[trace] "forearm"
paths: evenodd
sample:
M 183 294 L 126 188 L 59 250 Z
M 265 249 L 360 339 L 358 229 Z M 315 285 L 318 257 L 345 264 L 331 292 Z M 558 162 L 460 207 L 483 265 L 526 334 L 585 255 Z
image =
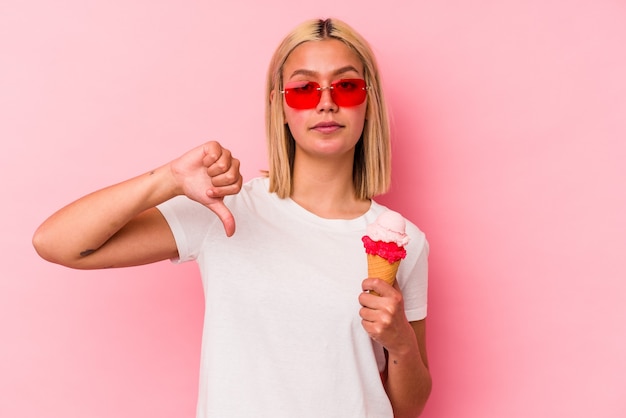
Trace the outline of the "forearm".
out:
M 165 201 L 179 193 L 176 187 L 168 164 L 153 171 L 90 194 L 66 206 L 51 216 L 38 228 L 32 241 L 37 251 L 43 258 L 53 262 L 69 266 L 73 266 L 76 261 L 95 251 L 103 245 L 132 219 L 145 210 Z
M 422 354 L 418 343 L 411 332 L 410 344 L 396 352 L 388 352 L 388 358 L 386 374 L 385 387 L 388 396 L 392 404 L 395 418 L 414 418 L 420 415 L 430 394 L 432 383 L 426 360 Z

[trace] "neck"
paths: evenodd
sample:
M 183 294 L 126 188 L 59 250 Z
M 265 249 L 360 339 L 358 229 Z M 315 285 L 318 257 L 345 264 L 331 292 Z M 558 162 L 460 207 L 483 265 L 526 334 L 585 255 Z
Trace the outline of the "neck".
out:
M 334 160 L 330 159 L 310 159 L 296 158 L 294 162 L 293 185 L 293 191 L 291 198 L 302 207 L 323 218 L 336 219 L 352 219 L 360 216 L 370 208 L 370 200 L 357 200 L 352 177 L 353 163 L 353 157 Z

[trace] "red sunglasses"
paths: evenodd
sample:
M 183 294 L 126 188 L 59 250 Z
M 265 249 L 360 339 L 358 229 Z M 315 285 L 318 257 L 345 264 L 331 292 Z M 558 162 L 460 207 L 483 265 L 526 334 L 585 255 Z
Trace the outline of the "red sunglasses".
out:
M 298 81 L 287 83 L 284 88 L 280 93 L 284 94 L 287 105 L 291 108 L 301 110 L 314 108 L 319 104 L 323 90 L 329 89 L 331 94 L 332 99 L 336 105 L 346 107 L 357 106 L 365 101 L 368 87 L 364 79 L 341 79 L 331 83 L 330 86 L 321 87 L 319 83 L 311 81 Z

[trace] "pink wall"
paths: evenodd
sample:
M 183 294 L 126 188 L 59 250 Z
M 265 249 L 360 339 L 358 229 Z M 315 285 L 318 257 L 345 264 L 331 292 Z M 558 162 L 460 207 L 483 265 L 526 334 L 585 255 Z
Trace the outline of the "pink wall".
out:
M 3 188 L 0 248 L 5 260 L 0 282 L 0 416 L 16 418 L 191 417 L 195 406 L 202 298 L 195 266 L 174 267 L 168 263 L 116 271 L 76 272 L 40 261 L 30 246 L 31 234 L 42 219 L 61 205 L 85 193 L 152 168 L 208 139 L 219 139 L 241 158 L 246 179 L 266 167 L 263 131 L 263 79 L 269 56 L 283 34 L 305 18 L 332 15 L 346 19 L 369 39 L 379 55 L 394 117 L 394 190 L 383 198 L 425 229 L 432 246 L 428 342 L 435 387 L 424 417 L 434 418 L 597 417 L 626 417 L 626 280 L 623 252 L 626 248 L 626 52 L 626 6 L 623 1 L 507 0 L 499 2 L 409 2 L 390 0 L 381 5 L 322 0 L 304 8 L 284 0 L 249 3 L 157 1 L 34 1 L 4 0 L 0 6 L 0 166 Z

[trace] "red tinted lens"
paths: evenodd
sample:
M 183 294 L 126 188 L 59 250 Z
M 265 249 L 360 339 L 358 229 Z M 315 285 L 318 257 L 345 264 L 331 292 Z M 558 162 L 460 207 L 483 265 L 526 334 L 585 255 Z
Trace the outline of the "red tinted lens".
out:
M 366 98 L 366 82 L 362 79 L 342 79 L 331 83 L 330 87 L 321 88 L 317 82 L 309 81 L 300 81 L 287 83 L 283 91 L 287 105 L 292 108 L 300 110 L 314 108 L 318 105 L 323 90 L 330 88 L 332 99 L 336 105 L 345 107 L 356 106 L 364 102 Z
M 333 82 L 331 85 L 331 94 L 334 102 L 339 106 L 349 107 L 352 106 L 356 106 L 364 102 L 366 98 L 366 84 L 364 79 L 343 79 Z
M 298 82 L 288 83 L 283 90 L 286 102 L 291 107 L 295 109 L 310 109 L 316 107 L 319 102 L 321 96 L 320 85 L 315 82 Z

